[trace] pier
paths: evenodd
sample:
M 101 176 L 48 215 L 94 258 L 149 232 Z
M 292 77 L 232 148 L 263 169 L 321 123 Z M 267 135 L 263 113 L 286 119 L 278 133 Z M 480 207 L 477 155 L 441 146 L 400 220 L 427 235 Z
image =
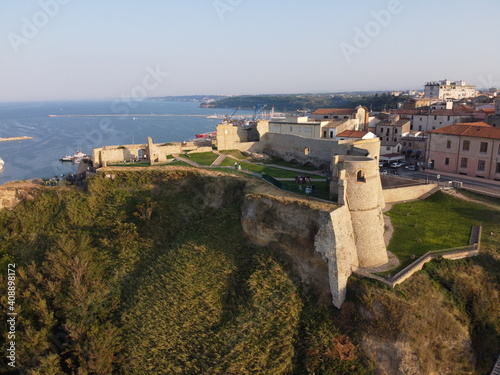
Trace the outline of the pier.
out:
M 33 137 L 25 136 L 17 136 L 19 137 L 14 137 L 0 138 L 0 142 L 9 141 L 25 140 L 29 139 L 33 139 Z

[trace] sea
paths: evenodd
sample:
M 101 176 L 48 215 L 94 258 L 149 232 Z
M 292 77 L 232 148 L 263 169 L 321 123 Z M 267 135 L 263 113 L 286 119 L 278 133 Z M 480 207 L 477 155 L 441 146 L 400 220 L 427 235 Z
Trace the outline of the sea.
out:
M 152 137 L 154 143 L 180 142 L 194 139 L 196 134 L 215 131 L 216 125 L 222 120 L 208 117 L 214 115 L 225 116 L 234 113 L 232 109 L 200 108 L 199 102 L 189 102 L 146 100 L 128 101 L 112 100 L 108 101 L 78 101 L 7 103 L 0 103 L 0 138 L 26 136 L 33 139 L 0 142 L 0 156 L 5 162 L 4 168 L 0 173 L 0 184 L 12 181 L 20 181 L 38 178 L 51 178 L 77 172 L 77 165 L 58 160 L 67 155 L 72 155 L 78 151 L 82 151 L 90 155 L 93 149 L 107 145 L 142 144 L 147 142 L 147 137 Z M 235 115 L 249 115 L 251 111 L 238 111 Z

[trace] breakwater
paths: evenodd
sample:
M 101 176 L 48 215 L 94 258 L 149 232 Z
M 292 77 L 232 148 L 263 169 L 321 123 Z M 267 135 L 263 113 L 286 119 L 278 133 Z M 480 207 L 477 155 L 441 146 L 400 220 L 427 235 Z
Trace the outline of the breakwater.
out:
M 29 139 L 33 139 L 33 137 L 25 136 L 20 136 L 16 137 L 12 137 L 0 138 L 0 142 L 8 141 L 25 140 Z

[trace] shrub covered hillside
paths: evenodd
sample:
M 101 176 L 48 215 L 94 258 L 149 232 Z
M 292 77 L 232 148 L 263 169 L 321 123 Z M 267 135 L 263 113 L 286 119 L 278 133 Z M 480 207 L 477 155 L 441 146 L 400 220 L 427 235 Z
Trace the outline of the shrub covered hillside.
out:
M 240 223 L 240 209 L 246 186 L 244 180 L 232 177 L 212 177 L 194 172 L 117 172 L 113 180 L 95 176 L 84 191 L 57 189 L 40 191 L 33 201 L 26 201 L 13 210 L 0 212 L 0 240 L 1 270 L 7 270 L 7 264 L 16 264 L 16 372 L 43 375 L 60 374 L 371 374 L 370 365 L 362 362 L 352 340 L 340 331 L 332 308 L 315 306 L 314 296 L 301 290 L 300 284 L 285 262 L 264 249 L 251 246 L 245 240 Z M 6 290 L 6 272 L 1 272 L 1 289 Z M 4 361 L 2 374 L 13 370 Z M 1 306 L 7 306 L 7 297 L 2 293 Z

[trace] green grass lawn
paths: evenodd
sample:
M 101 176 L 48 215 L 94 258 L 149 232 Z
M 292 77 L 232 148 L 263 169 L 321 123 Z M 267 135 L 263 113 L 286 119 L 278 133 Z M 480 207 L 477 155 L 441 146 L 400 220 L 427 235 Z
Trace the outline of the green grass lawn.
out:
M 224 154 L 235 158 L 240 160 L 244 160 L 249 159 L 249 157 L 244 155 L 241 151 L 237 150 L 222 150 L 224 151 L 220 151 Z
M 248 169 L 248 170 L 260 173 L 265 173 L 273 177 L 278 178 L 294 178 L 297 174 L 297 172 L 290 171 L 279 168 L 260 165 L 255 164 L 243 161 L 239 161 L 242 169 Z M 225 158 L 221 164 L 221 166 L 234 166 L 235 159 L 229 158 Z
M 400 269 L 410 263 L 412 255 L 419 257 L 429 251 L 468 245 L 472 225 L 483 225 L 483 236 L 486 240 L 485 244 L 488 245 L 490 231 L 500 235 L 500 211 L 472 202 L 464 201 L 441 192 L 437 192 L 427 199 L 420 201 L 397 204 L 387 213 L 390 217 L 394 228 L 394 233 L 387 250 L 393 252 L 402 262 Z
M 183 161 L 177 160 L 174 161 L 167 164 L 165 165 L 172 166 L 182 166 L 196 168 Z
M 210 165 L 217 159 L 219 155 L 216 154 L 210 151 L 211 152 L 192 153 L 188 155 L 181 155 L 179 156 L 185 157 L 201 165 L 205 165 L 209 166 Z
M 258 161 L 264 164 L 272 164 L 281 166 L 291 168 L 307 171 L 318 171 L 318 168 L 311 166 L 296 164 L 288 162 L 280 158 L 275 157 L 271 157 L 273 158 Z
M 309 185 L 314 185 L 315 187 L 313 191 L 309 196 L 327 200 L 330 200 L 329 185 L 326 181 L 322 182 L 316 182 L 314 181 L 308 184 L 304 184 L 300 185 L 297 184 L 293 181 L 281 181 L 281 189 L 296 193 L 305 195 L 305 187 Z M 300 191 L 299 186 L 303 187 Z

